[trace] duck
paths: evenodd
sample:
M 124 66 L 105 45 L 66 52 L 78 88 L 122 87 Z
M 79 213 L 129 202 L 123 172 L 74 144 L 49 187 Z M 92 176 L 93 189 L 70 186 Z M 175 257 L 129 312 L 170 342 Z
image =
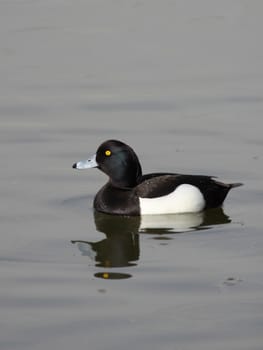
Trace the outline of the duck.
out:
M 229 191 L 233 188 L 239 187 L 243 183 L 225 183 L 217 181 L 214 176 L 180 174 L 176 173 L 156 172 L 143 175 L 141 165 L 138 157 L 133 149 L 122 141 L 112 139 L 104 142 L 99 146 L 95 154 L 86 160 L 79 161 L 73 164 L 72 168 L 80 170 L 93 168 L 97 168 L 108 176 L 108 182 L 99 190 L 94 199 L 93 206 L 96 211 L 113 215 L 133 216 L 189 213 L 198 213 L 210 208 L 214 208 L 221 207 Z

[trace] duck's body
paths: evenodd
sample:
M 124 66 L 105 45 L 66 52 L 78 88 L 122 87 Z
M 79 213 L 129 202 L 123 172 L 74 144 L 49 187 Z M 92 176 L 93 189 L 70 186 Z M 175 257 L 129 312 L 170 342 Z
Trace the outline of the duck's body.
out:
M 97 194 L 94 200 L 94 208 L 101 212 L 118 215 L 127 215 L 131 216 L 151 214 L 169 214 L 193 212 L 199 212 L 205 209 L 210 208 L 220 207 L 230 189 L 241 185 L 240 183 L 230 184 L 225 184 L 212 179 L 214 177 L 198 175 L 185 175 L 169 173 L 155 173 L 143 175 L 138 157 L 130 147 L 120 141 L 110 140 L 103 143 L 98 149 L 96 154 L 91 158 L 86 161 L 82 161 L 74 164 L 72 168 L 83 169 L 97 167 L 109 176 L 109 180 L 101 189 Z

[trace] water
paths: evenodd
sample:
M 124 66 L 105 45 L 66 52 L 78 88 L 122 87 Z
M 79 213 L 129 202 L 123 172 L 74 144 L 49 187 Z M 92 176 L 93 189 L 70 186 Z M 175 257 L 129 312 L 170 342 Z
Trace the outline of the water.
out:
M 262 118 L 263 104 L 262 47 L 260 39 L 263 6 L 261 2 L 209 1 L 168 2 L 148 1 L 121 2 L 113 1 L 56 1 L 4 1 L 0 2 L 0 115 L 1 193 L 0 302 L 0 345 L 3 350 L 28 350 L 85 348 L 99 350 L 124 349 L 239 349 L 262 349 L 263 304 L 262 233 Z M 223 181 L 244 183 L 243 187 L 232 190 L 228 196 L 223 209 L 202 214 L 138 219 L 116 218 L 93 214 L 92 201 L 95 193 L 106 181 L 105 175 L 94 169 L 86 172 L 73 172 L 72 163 L 93 154 L 100 143 L 109 138 L 117 138 L 130 144 L 138 154 L 145 172 L 162 171 L 215 175 Z

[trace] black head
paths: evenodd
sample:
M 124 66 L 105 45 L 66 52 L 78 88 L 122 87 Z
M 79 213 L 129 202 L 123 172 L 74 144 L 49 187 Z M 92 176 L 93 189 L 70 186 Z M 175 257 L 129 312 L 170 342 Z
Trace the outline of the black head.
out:
M 112 184 L 119 187 L 133 187 L 137 184 L 139 179 L 142 174 L 141 167 L 137 156 L 131 147 L 120 141 L 114 140 L 108 140 L 100 145 L 96 153 L 96 161 L 98 165 L 98 168 L 108 175 Z
M 102 171 L 109 176 L 111 184 L 116 187 L 127 188 L 131 188 L 137 185 L 142 174 L 141 167 L 137 156 L 131 147 L 120 141 L 114 140 L 108 140 L 101 144 L 98 149 L 94 156 L 87 160 L 78 162 L 73 165 L 73 168 L 80 169 L 85 169 L 97 167 Z

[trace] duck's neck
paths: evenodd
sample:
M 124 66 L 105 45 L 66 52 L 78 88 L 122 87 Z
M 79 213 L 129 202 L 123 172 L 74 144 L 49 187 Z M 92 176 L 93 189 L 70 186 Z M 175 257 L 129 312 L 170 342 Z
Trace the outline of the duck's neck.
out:
M 123 188 L 132 188 L 136 186 L 139 182 L 140 179 L 142 175 L 142 170 L 140 164 L 138 163 L 134 168 L 134 164 L 126 165 L 126 167 L 121 168 L 118 172 L 114 174 L 114 178 L 110 178 L 110 182 L 114 187 Z

